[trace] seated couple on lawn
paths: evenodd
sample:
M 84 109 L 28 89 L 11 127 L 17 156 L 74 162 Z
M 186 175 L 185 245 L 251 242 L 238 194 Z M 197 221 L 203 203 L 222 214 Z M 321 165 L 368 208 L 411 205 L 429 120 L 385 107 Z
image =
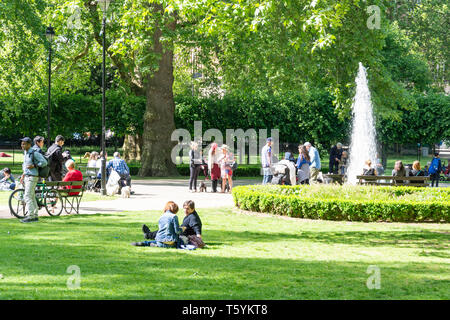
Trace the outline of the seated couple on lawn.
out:
M 132 243 L 135 246 L 148 246 L 170 248 L 192 249 L 205 247 L 201 237 L 202 230 L 202 223 L 195 209 L 195 203 L 191 200 L 189 200 L 184 203 L 183 207 L 186 215 L 181 226 L 179 226 L 178 218 L 176 214 L 178 211 L 178 206 L 174 201 L 169 201 L 164 208 L 164 213 L 159 220 L 159 229 L 153 232 L 144 224 L 142 228 L 145 238 L 152 241 L 147 241 Z

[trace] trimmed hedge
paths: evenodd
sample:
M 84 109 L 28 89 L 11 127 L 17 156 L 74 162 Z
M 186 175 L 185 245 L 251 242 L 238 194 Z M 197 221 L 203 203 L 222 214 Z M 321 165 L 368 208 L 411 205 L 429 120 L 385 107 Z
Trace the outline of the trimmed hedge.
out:
M 363 195 L 368 188 L 373 188 L 382 193 L 388 193 L 392 200 L 379 200 L 369 197 L 365 200 L 356 200 L 344 198 L 337 191 L 335 197 L 323 198 L 316 197 L 309 195 L 302 195 L 302 190 L 311 191 L 307 189 L 316 187 L 310 186 L 240 186 L 233 188 L 232 192 L 235 205 L 244 210 L 256 211 L 301 218 L 332 220 L 342 220 L 372 222 L 376 221 L 399 222 L 427 221 L 440 222 L 450 222 L 450 190 L 440 189 L 405 187 L 371 187 L 357 186 L 353 187 L 356 193 L 359 189 Z M 403 198 L 406 194 L 414 197 L 417 193 L 422 195 L 430 193 L 430 199 L 413 201 Z M 321 188 L 328 188 L 328 186 L 321 186 Z
M 243 166 L 238 166 L 237 170 L 234 172 L 236 178 L 237 177 L 256 177 L 261 175 L 261 166 L 259 165 L 241 165 Z M 190 174 L 189 164 L 182 164 L 181 165 L 177 165 L 177 169 L 178 173 L 182 176 L 189 176 Z M 129 165 L 131 175 L 138 175 L 139 169 L 140 169 L 140 165 L 130 164 Z M 204 172 L 200 172 L 200 176 L 202 176 Z

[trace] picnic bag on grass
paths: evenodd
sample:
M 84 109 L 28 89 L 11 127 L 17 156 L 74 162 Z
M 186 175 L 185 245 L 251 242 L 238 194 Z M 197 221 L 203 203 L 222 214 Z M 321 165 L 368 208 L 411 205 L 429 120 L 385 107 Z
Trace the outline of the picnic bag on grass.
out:
M 191 244 L 197 247 L 198 248 L 202 248 L 206 245 L 205 244 L 202 239 L 198 237 L 195 235 L 190 235 L 188 236 L 189 242 L 189 244 Z

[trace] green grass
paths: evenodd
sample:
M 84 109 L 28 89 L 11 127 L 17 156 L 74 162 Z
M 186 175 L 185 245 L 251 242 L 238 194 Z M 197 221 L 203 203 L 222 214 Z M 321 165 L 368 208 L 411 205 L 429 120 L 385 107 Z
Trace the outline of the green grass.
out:
M 211 210 L 198 210 L 204 224 L 204 238 L 208 248 L 193 251 L 131 246 L 131 241 L 142 241 L 141 226 L 145 222 L 154 230 L 161 212 L 61 216 L 56 218 L 42 217 L 38 223 L 25 225 L 14 219 L 0 220 L 0 282 L 0 299 L 449 299 L 450 271 L 449 224 L 352 223 L 348 222 L 316 221 L 234 213 L 229 209 Z M 381 272 L 381 290 L 369 290 L 365 284 L 368 278 L 367 269 L 372 265 L 379 267 Z M 81 272 L 81 289 L 67 289 L 66 283 L 71 275 L 66 272 L 70 265 L 79 265 Z

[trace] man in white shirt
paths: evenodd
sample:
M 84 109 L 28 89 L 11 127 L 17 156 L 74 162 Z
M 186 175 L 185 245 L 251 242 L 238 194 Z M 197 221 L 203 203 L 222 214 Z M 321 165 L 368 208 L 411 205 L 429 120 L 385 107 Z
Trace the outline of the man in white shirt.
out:
M 266 184 L 270 182 L 272 178 L 271 165 L 272 167 L 272 147 L 271 149 L 272 143 L 272 139 L 270 136 L 266 141 L 266 145 L 262 148 L 261 155 L 261 160 L 263 171 L 263 184 Z

